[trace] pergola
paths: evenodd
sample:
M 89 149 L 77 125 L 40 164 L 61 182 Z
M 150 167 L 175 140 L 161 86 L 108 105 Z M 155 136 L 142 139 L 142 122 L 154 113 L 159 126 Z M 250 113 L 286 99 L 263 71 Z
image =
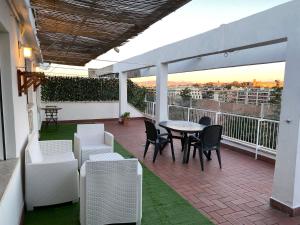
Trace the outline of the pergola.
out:
M 145 0 L 91 0 L 87 1 L 81 0 L 30 0 L 32 9 L 33 7 L 37 28 L 37 33 L 44 62 L 72 65 L 83 66 L 88 62 L 111 49 L 119 46 L 123 44 L 146 29 L 151 25 L 190 1 L 191 0 L 163 0 L 157 1 L 153 0 L 149 1 Z
M 173 73 L 220 68 L 278 62 L 286 62 L 285 73 L 285 86 L 283 91 L 277 154 L 272 196 L 270 201 L 272 206 L 294 215 L 300 213 L 300 106 L 299 102 L 300 90 L 300 79 L 299 74 L 300 66 L 300 2 L 295 0 L 235 22 L 221 26 L 216 29 L 148 52 L 113 65 L 113 72 L 120 74 L 120 115 L 127 110 L 127 87 L 126 83 L 128 75 L 137 70 L 143 76 L 156 75 L 156 121 L 168 120 L 167 97 L 168 83 L 168 73 Z

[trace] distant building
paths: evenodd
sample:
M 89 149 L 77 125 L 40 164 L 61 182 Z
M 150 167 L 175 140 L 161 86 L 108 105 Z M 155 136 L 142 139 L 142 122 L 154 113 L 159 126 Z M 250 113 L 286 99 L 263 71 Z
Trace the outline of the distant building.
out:
M 272 92 L 273 89 L 269 88 L 235 88 L 231 90 L 228 90 L 224 88 L 218 87 L 188 87 L 191 91 L 192 99 L 211 99 L 216 101 L 225 102 L 239 103 L 244 104 L 253 104 L 258 105 L 263 103 L 267 103 L 270 101 Z M 172 98 L 176 98 L 176 97 L 180 96 L 180 91 L 187 87 L 178 87 L 174 88 L 169 88 L 168 92 L 168 96 Z M 152 91 L 155 93 L 155 90 Z
M 192 97 L 192 99 L 202 99 L 202 89 L 198 87 L 188 87 L 191 91 L 191 93 L 190 93 Z M 175 97 L 180 95 L 181 90 L 182 90 L 187 87 L 178 87 L 174 88 L 169 88 L 168 92 L 168 96 L 171 97 Z
M 231 102 L 245 104 L 253 104 L 258 105 L 263 103 L 267 103 L 270 101 L 271 97 L 272 89 L 268 88 L 262 89 L 264 88 L 242 88 L 244 89 L 232 90 L 228 90 L 219 92 L 218 101 L 223 102 Z

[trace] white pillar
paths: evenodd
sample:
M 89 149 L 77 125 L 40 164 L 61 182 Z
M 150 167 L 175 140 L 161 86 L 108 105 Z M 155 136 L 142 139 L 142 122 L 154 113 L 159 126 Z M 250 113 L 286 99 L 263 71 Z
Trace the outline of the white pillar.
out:
M 293 35 L 289 35 L 288 40 L 286 54 L 285 83 L 282 97 L 281 110 L 280 123 L 275 171 L 273 185 L 273 190 L 270 204 L 276 208 L 280 208 L 294 216 L 297 210 L 299 214 L 300 204 L 300 103 L 299 99 L 300 93 L 300 78 L 299 74 L 300 68 L 300 30 L 293 32 Z
M 245 104 L 248 104 L 249 102 L 249 90 L 247 87 L 245 95 Z
M 119 72 L 119 116 L 120 116 L 124 113 L 128 111 L 127 94 L 127 73 Z
M 157 66 L 156 85 L 156 122 L 165 121 L 163 120 L 168 120 L 168 65 L 166 64 L 158 64 Z

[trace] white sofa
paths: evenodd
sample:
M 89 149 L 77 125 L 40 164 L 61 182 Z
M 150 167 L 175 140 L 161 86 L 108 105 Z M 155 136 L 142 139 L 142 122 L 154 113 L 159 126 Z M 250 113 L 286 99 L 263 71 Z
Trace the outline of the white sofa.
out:
M 93 156 L 82 165 L 80 172 L 80 221 L 81 225 L 99 225 L 121 223 L 131 223 L 135 222 L 139 225 L 141 224 L 142 214 L 142 168 L 137 159 L 125 159 L 117 153 L 106 153 Z
M 79 195 L 79 184 L 78 161 L 76 160 L 72 151 L 72 141 L 66 140 L 44 141 L 38 141 L 38 134 L 35 134 L 29 141 L 25 151 L 25 198 L 27 210 L 33 210 L 33 207 L 38 206 L 43 206 L 56 204 L 73 201 L 74 202 L 78 201 Z
M 77 126 L 77 133 L 74 134 L 74 151 L 76 159 L 78 159 L 79 169 L 83 163 L 89 159 L 89 155 L 103 153 L 109 153 L 113 152 L 114 146 L 114 136 L 108 132 L 104 131 L 104 124 L 81 124 Z

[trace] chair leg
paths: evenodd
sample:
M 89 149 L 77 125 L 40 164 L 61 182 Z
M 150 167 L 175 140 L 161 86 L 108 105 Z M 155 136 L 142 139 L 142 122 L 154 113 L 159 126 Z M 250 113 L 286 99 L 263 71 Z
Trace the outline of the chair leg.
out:
M 179 139 L 181 140 L 181 144 L 182 152 L 184 151 L 184 142 L 183 138 Z
M 158 143 L 155 144 L 155 149 L 153 159 L 153 164 L 155 162 L 157 155 L 160 149 L 160 144 Z
M 201 168 L 202 171 L 204 171 L 203 157 L 203 151 L 200 147 L 199 149 L 199 156 Z
M 188 142 L 188 151 L 190 151 L 191 145 L 191 141 L 189 137 Z
M 220 151 L 219 147 L 216 151 L 218 159 L 220 169 L 222 169 L 221 158 Z
M 196 154 L 196 146 L 194 146 L 193 154 L 193 158 L 195 158 Z
M 204 151 L 203 153 L 206 157 L 208 161 L 212 160 L 211 157 L 211 151 L 210 150 L 208 151 Z
M 187 162 L 186 163 L 190 162 L 189 161 L 190 155 L 190 148 L 188 148 L 187 151 Z
M 188 160 L 189 160 L 191 148 L 191 140 L 189 137 L 188 142 Z M 193 153 L 193 159 L 195 156 L 194 157 L 195 154 L 195 149 Z
M 168 143 L 167 142 L 165 143 L 162 145 L 161 144 L 160 150 L 160 154 L 162 154 L 162 152 L 167 145 Z
M 208 159 L 209 161 L 212 160 L 211 155 L 211 151 L 208 151 Z
M 144 155 L 143 157 L 145 158 L 146 156 L 146 154 L 148 150 L 150 143 L 147 139 L 145 146 Z
M 172 136 L 169 141 L 170 141 L 171 149 L 172 156 L 173 162 L 175 162 L 175 158 L 174 149 Z

